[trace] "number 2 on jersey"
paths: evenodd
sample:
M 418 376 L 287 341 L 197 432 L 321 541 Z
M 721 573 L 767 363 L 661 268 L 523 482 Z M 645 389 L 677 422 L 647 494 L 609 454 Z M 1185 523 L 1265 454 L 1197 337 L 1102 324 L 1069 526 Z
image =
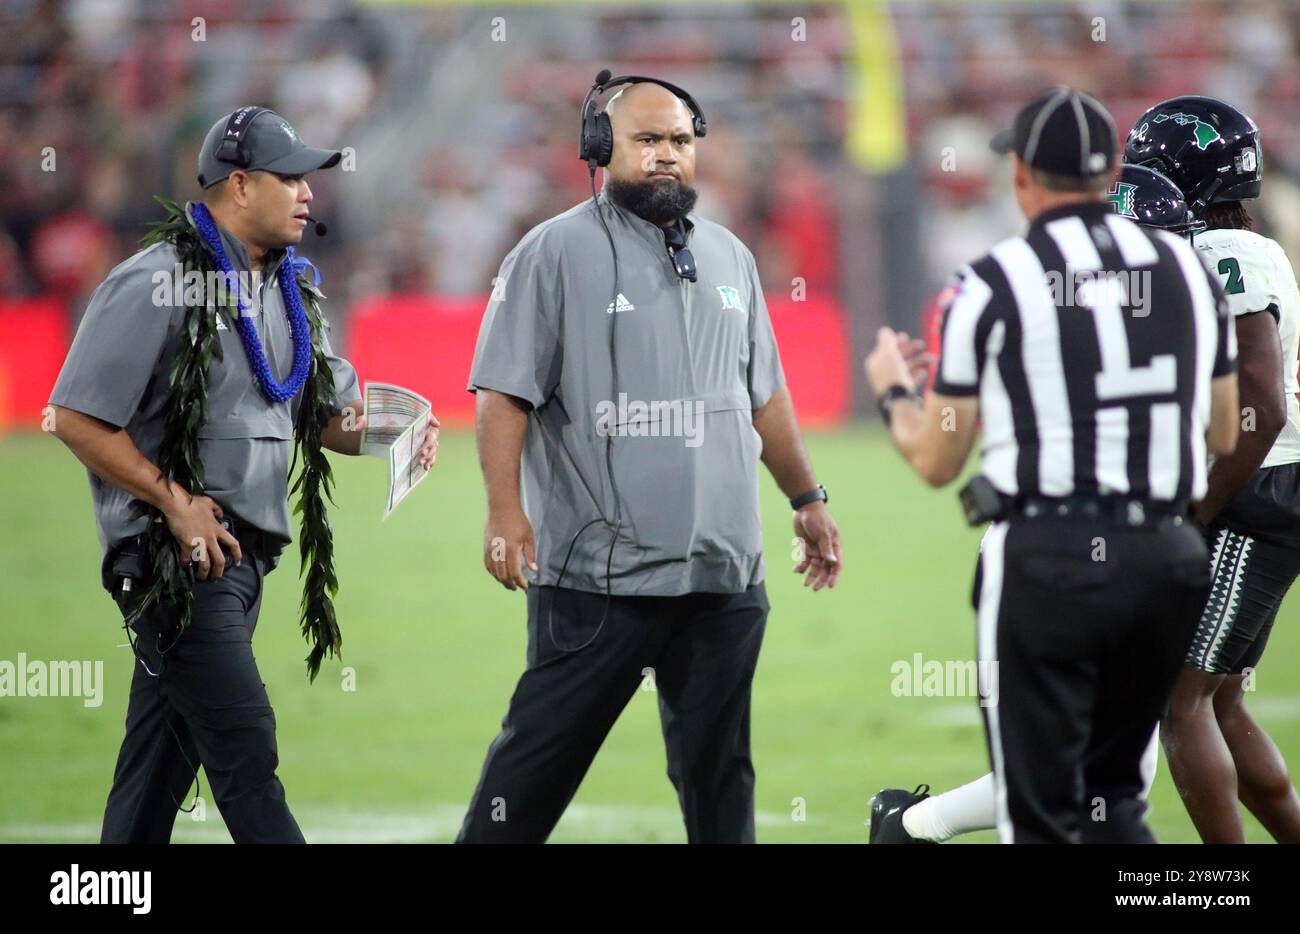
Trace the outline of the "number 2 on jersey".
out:
M 1217 268 L 1218 273 L 1227 276 L 1227 280 L 1224 291 L 1228 294 L 1239 294 L 1244 292 L 1244 285 L 1239 263 L 1237 259 L 1232 257 L 1226 257 L 1218 261 Z

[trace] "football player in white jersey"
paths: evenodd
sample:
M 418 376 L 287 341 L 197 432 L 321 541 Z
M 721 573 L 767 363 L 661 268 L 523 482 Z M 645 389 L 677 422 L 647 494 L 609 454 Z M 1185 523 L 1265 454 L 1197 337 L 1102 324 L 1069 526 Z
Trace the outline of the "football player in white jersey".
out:
M 1161 729 L 1171 774 L 1198 832 L 1204 842 L 1246 842 L 1237 800 L 1246 806 L 1278 842 L 1300 842 L 1300 802 L 1279 749 L 1244 707 L 1245 692 L 1253 688 L 1258 666 L 1281 603 L 1300 570 L 1300 413 L 1297 348 L 1300 337 L 1300 292 L 1290 261 L 1277 243 L 1256 233 L 1244 203 L 1260 196 L 1262 168 L 1258 129 L 1248 115 L 1215 98 L 1191 96 L 1171 99 L 1154 106 L 1138 119 L 1126 142 L 1125 161 L 1159 169 L 1178 185 L 1195 215 L 1207 223 L 1194 244 L 1211 270 L 1220 275 L 1236 324 L 1242 428 L 1235 452 L 1212 463 L 1206 498 L 1195 508 L 1211 545 L 1213 588 Z
M 995 828 L 995 790 L 992 772 L 974 781 L 942 794 L 929 796 L 929 786 L 923 785 L 911 792 L 904 789 L 883 789 L 871 799 L 869 843 L 906 844 L 940 843 L 957 835 Z M 1107 195 L 1114 211 L 1145 227 L 1156 228 L 1191 238 L 1206 226 L 1193 217 L 1181 192 L 1170 180 L 1152 169 L 1135 165 L 1125 165 L 1118 180 Z M 1153 783 L 1158 755 L 1157 737 L 1154 733 L 1141 762 L 1142 790 L 1139 797 L 1145 799 Z M 1087 842 L 1106 842 L 1105 825 L 1090 821 L 1085 824 L 1092 832 L 1085 835 Z M 935 342 L 929 348 L 931 358 L 937 362 L 939 347 Z

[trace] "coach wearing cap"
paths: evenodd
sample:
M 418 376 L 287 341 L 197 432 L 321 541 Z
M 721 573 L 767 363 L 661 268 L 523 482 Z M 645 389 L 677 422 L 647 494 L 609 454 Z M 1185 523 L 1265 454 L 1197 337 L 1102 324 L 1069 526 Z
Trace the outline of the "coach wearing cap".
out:
M 505 259 L 482 324 L 469 383 L 476 395 L 479 450 L 489 500 L 483 563 L 507 589 L 527 589 L 528 662 L 488 756 L 459 837 L 462 842 L 544 841 L 561 816 L 617 716 L 642 683 L 656 688 L 669 766 L 691 842 L 754 840 L 754 771 L 750 756 L 750 691 L 767 614 L 758 494 L 760 456 L 794 506 L 794 527 L 806 550 L 796 567 L 814 589 L 833 585 L 840 570 L 839 537 L 803 448 L 751 252 L 725 228 L 692 214 L 696 137 L 704 133 L 703 114 L 684 91 L 649 79 L 613 79 L 603 72 L 584 106 L 584 158 L 607 169 L 601 195 L 533 228 Z M 622 92 L 596 115 L 595 98 L 613 88 Z
M 142 607 L 160 557 L 150 540 L 172 548 L 193 573 L 188 625 L 181 631 L 179 606 L 161 599 L 130 624 L 128 635 L 136 656 L 123 740 L 104 817 L 103 842 L 167 842 L 176 812 L 202 764 L 223 818 L 235 842 L 303 842 L 278 777 L 275 719 L 251 649 L 264 580 L 291 538 L 287 480 L 298 417 L 312 399 L 324 416 L 318 444 L 346 455 L 358 453 L 360 432 L 345 430 L 344 409 L 360 412 L 360 393 L 354 368 L 332 352 L 327 333 L 313 325 L 311 340 L 332 376 L 332 391 L 321 399 L 320 380 L 304 378 L 301 364 L 314 358 L 293 322 L 304 314 L 288 251 L 302 239 L 312 194 L 305 175 L 338 164 L 340 152 L 307 148 L 287 121 L 272 111 L 250 106 L 219 120 L 207 134 L 197 162 L 204 198 L 174 212 L 165 236 L 116 267 L 92 297 L 53 391 L 54 432 L 86 466 L 103 555 L 102 578 L 126 618 Z M 217 300 L 212 282 L 175 282 L 185 256 L 211 270 L 227 263 L 241 312 L 234 326 L 216 318 L 205 383 L 180 421 L 194 431 L 202 489 L 162 481 L 160 455 L 180 431 L 169 424 L 179 364 L 204 366 L 189 356 L 203 335 L 185 327 L 195 309 Z
M 1230 451 L 1236 440 L 1235 347 L 1222 288 L 1182 237 L 1140 227 L 1111 210 L 1105 196 L 1120 172 L 1115 124 L 1098 101 L 1072 88 L 1045 91 L 1019 111 L 1011 131 L 994 137 L 993 148 L 1008 154 L 1014 193 L 1029 226 L 959 271 L 955 294 L 945 312 L 935 389 L 921 403 L 911 372 L 911 346 L 886 328 L 866 364 L 898 449 L 924 479 L 937 487 L 956 479 L 981 429 L 981 471 L 961 494 L 971 524 L 992 521 L 981 548 L 977 609 L 981 693 L 994 777 L 996 822 L 1002 842 L 1153 842 L 1145 821 L 1141 759 L 1178 673 L 1209 588 L 1206 546 L 1191 518 L 1190 504 L 1206 494 L 1206 454 Z

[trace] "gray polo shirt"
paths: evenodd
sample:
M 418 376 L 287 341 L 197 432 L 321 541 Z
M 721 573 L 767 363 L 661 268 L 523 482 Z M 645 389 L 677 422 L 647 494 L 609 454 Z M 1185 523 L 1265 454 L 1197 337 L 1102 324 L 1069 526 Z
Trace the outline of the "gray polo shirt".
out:
M 481 326 L 468 387 L 500 391 L 531 403 L 521 471 L 523 506 L 535 532 L 539 570 L 533 582 L 555 585 L 574 533 L 596 518 L 615 518 L 615 500 L 605 462 L 606 433 L 613 433 L 612 467 L 620 508 L 620 528 L 610 578 L 613 593 L 628 595 L 678 595 L 690 592 L 737 593 L 764 580 L 758 487 L 761 442 L 751 418 L 785 382 L 753 255 L 732 233 L 715 223 L 690 215 L 688 244 L 699 269 L 694 284 L 676 276 L 660 228 L 609 202 L 602 193 L 599 199 L 618 251 L 619 295 L 612 308 L 614 272 L 608 241 L 590 200 L 532 229 L 504 260 Z M 598 521 L 578 537 L 562 585 L 597 593 L 606 589 L 605 563 L 613 529 Z M 613 396 L 610 333 L 616 315 L 617 398 Z
M 144 457 L 157 462 L 169 399 L 169 367 L 182 345 L 183 307 L 175 302 L 176 249 L 168 243 L 144 249 L 116 267 L 94 292 L 54 388 L 50 402 L 124 428 Z M 301 394 L 284 403 L 270 404 L 257 387 L 238 333 L 222 324 L 218 334 L 225 359 L 212 359 L 208 373 L 208 421 L 198 432 L 207 493 L 228 513 L 268 534 L 281 548 L 291 540 L 287 495 L 294 420 Z M 285 380 L 293 367 L 293 346 L 278 280 L 285 254 L 276 250 L 265 263 L 252 317 L 275 378 Z M 106 554 L 111 545 L 146 530 L 148 518 L 130 516 L 134 497 L 88 472 L 100 544 Z M 335 383 L 334 411 L 361 397 L 353 366 L 334 354 L 326 334 L 325 345 Z M 249 257 L 243 245 L 219 227 L 233 270 L 249 274 Z

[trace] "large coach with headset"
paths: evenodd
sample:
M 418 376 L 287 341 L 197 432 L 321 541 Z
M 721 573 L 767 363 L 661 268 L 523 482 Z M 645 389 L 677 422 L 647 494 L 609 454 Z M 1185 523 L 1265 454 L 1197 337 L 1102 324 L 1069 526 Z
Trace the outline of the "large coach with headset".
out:
M 477 394 L 477 442 L 489 501 L 483 563 L 505 587 L 527 589 L 527 663 L 485 763 L 459 837 L 462 842 L 544 841 L 563 813 L 610 728 L 640 684 L 656 688 L 669 766 L 691 842 L 750 841 L 754 838 L 754 774 L 750 754 L 750 691 L 768 610 L 758 496 L 760 456 L 792 503 L 795 531 L 806 549 L 796 568 L 815 589 L 833 585 L 840 569 L 838 533 L 803 448 L 751 252 L 728 230 L 693 214 L 695 142 L 707 132 L 702 109 L 686 91 L 660 80 L 601 72 L 583 104 L 579 155 L 589 166 L 593 198 L 531 230 L 505 258 L 484 316 L 468 386 Z M 604 189 L 596 194 L 596 167 L 605 167 Z
M 1140 761 L 1181 666 L 1209 587 L 1207 552 L 1190 507 L 1206 493 L 1206 454 L 1230 451 L 1237 436 L 1235 347 L 1223 290 L 1182 237 L 1142 228 L 1112 211 L 1106 193 L 1118 174 L 1118 144 L 1112 118 L 1096 100 L 1071 88 L 1054 88 L 1027 104 L 993 147 L 1012 156 L 1013 187 L 1030 228 L 961 270 L 955 296 L 944 314 L 938 375 L 922 406 L 913 381 L 910 345 L 885 328 L 867 366 L 898 448 L 928 482 L 941 486 L 958 476 L 980 426 L 983 434 L 981 472 L 962 493 L 970 522 L 993 521 L 981 549 L 977 612 L 981 689 L 995 783 L 997 825 L 1002 842 L 1144 842 L 1153 840 L 1144 821 Z

